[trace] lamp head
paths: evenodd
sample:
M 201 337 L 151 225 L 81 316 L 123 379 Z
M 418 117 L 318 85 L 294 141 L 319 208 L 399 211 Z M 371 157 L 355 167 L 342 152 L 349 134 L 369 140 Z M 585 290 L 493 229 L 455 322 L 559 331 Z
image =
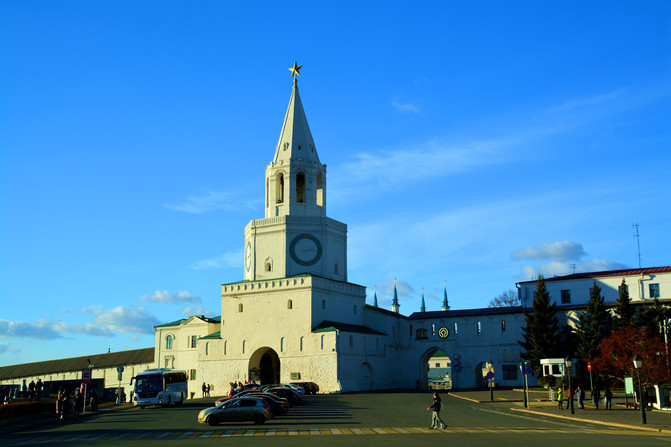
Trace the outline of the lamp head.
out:
M 638 354 L 636 354 L 633 359 L 633 362 L 635 369 L 641 369 L 643 364 L 643 360 L 641 356 Z

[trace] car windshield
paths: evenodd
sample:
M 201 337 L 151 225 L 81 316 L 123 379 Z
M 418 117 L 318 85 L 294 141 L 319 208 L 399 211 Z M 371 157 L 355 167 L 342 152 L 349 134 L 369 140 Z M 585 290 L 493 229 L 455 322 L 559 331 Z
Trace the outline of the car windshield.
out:
M 153 374 L 151 375 L 146 375 L 140 376 L 136 378 L 135 387 L 136 392 L 152 391 L 159 391 L 163 390 L 163 379 L 162 375 L 158 374 Z

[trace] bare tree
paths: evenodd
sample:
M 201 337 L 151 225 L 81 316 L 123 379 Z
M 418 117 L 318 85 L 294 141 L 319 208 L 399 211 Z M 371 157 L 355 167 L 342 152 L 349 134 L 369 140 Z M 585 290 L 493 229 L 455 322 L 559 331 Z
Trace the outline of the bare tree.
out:
M 521 302 L 517 291 L 513 289 L 510 289 L 505 291 L 496 297 L 490 300 L 489 305 L 490 308 L 501 307 L 511 307 L 520 306 Z

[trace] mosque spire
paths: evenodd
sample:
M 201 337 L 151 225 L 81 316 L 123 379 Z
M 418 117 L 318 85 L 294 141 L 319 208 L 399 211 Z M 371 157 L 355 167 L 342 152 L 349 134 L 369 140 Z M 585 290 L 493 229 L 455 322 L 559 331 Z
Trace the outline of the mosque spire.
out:
M 396 283 L 396 277 L 394 280 L 394 287 L 392 305 L 392 311 L 396 313 L 399 313 L 400 304 L 398 303 L 398 299 Z
M 376 287 L 375 285 L 374 292 L 374 298 L 373 305 L 374 307 L 378 307 L 378 301 L 376 291 Z
M 424 288 L 422 287 L 421 301 L 420 312 L 426 312 L 425 300 L 424 295 Z
M 445 311 L 449 310 L 450 308 L 448 304 L 448 301 L 446 289 L 446 279 L 444 282 L 444 294 L 442 306 L 442 310 Z

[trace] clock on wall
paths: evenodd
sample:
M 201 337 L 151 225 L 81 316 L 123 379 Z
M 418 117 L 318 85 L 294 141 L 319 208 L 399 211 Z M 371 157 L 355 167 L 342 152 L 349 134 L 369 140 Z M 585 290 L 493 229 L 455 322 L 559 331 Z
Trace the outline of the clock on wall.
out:
M 318 262 L 322 255 L 322 247 L 320 241 L 313 235 L 306 233 L 302 233 L 293 238 L 290 244 L 289 249 L 290 255 L 294 262 L 303 266 L 309 266 Z
M 252 250 L 251 243 L 252 242 L 248 241 L 245 248 L 245 266 L 247 271 L 249 271 L 251 267 L 252 257 Z

